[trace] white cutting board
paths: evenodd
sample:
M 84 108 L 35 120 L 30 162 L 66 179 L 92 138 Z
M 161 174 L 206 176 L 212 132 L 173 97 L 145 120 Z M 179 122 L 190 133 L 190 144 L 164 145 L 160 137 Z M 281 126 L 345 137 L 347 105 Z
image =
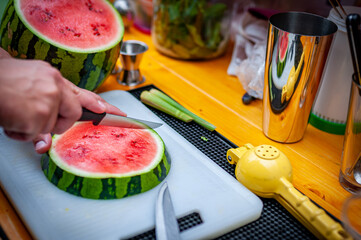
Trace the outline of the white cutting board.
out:
M 58 189 L 45 178 L 40 165 L 40 156 L 34 152 L 32 144 L 20 142 L 9 139 L 0 130 L 0 182 L 8 197 L 27 226 L 33 237 L 40 240 L 62 239 L 87 239 L 121 239 L 134 236 L 155 227 L 155 203 L 160 186 L 141 194 L 123 199 L 109 200 L 91 200 L 71 195 Z M 242 185 L 166 124 L 129 93 L 124 91 L 112 91 L 101 94 L 101 96 L 124 111 L 131 117 L 141 118 L 164 123 L 164 125 L 156 129 L 164 141 L 172 161 L 171 169 L 166 179 L 168 183 L 177 218 L 196 212 L 201 216 L 203 223 L 181 232 L 182 239 L 201 239 L 219 236 L 246 224 L 259 218 L 263 206 L 261 200 Z

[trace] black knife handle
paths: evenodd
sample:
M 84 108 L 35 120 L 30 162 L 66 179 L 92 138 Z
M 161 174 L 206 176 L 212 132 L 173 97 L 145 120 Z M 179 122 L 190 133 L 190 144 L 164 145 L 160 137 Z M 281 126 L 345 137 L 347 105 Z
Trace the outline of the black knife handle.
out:
M 349 14 L 346 19 L 346 24 L 348 37 L 354 69 L 354 71 L 358 78 L 360 77 L 361 59 L 361 47 L 360 32 L 359 27 L 361 22 L 360 15 L 356 14 Z
M 92 121 L 93 123 L 93 125 L 98 125 L 105 116 L 106 115 L 105 111 L 104 113 L 95 113 L 85 108 L 82 108 L 82 114 L 79 120 L 77 121 Z

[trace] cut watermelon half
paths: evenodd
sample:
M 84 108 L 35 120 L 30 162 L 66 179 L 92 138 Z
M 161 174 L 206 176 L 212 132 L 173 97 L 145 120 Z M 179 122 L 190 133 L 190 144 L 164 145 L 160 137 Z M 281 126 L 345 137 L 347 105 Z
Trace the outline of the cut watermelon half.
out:
M 28 59 L 37 59 L 46 61 L 59 70 L 65 78 L 69 80 L 78 86 L 92 91 L 98 88 L 113 69 L 118 58 L 124 31 L 123 22 L 118 12 L 114 8 L 111 3 L 106 0 L 48 0 L 44 1 L 34 0 L 10 0 L 4 12 L 0 28 L 0 46 L 6 50 L 14 57 Z
M 89 122 L 76 123 L 76 124 L 62 135 L 53 135 L 53 142 L 51 148 L 48 153 L 43 155 L 42 160 L 42 168 L 48 180 L 61 189 L 70 193 L 87 198 L 98 199 L 108 199 L 121 198 L 141 193 L 153 188 L 165 179 L 170 169 L 170 158 L 166 156 L 164 144 L 159 135 L 153 129 L 135 129 L 106 126 L 95 126 Z
M 123 28 L 122 21 L 118 12 L 112 6 L 110 2 L 103 0 L 64 0 L 50 1 L 28 0 L 15 0 L 14 5 L 21 21 L 26 25 L 29 30 L 45 41 L 54 45 L 71 51 L 88 53 L 102 51 L 112 48 L 121 41 L 123 34 Z

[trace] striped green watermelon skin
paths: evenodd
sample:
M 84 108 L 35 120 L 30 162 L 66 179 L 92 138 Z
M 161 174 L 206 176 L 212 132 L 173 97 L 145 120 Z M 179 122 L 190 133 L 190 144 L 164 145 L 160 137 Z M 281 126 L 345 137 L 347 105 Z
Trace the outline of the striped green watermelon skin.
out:
M 111 72 L 115 65 L 119 55 L 121 42 L 108 50 L 92 53 L 80 53 L 69 51 L 53 45 L 40 38 L 27 28 L 18 15 L 14 6 L 14 0 L 10 0 L 4 12 L 3 18 L 0 27 L 0 46 L 7 51 L 14 57 L 26 59 L 36 59 L 43 60 L 49 63 L 60 71 L 64 77 L 80 87 L 93 91 L 104 82 L 106 78 Z
M 41 161 L 42 169 L 48 180 L 62 190 L 72 194 L 86 198 L 95 199 L 116 199 L 123 198 L 145 192 L 155 187 L 164 180 L 169 172 L 171 165 L 170 157 L 165 150 L 165 152 L 162 159 L 158 165 L 148 172 L 143 174 L 129 177 L 117 178 L 91 178 L 76 176 L 58 167 L 52 160 L 49 154 L 43 154 Z

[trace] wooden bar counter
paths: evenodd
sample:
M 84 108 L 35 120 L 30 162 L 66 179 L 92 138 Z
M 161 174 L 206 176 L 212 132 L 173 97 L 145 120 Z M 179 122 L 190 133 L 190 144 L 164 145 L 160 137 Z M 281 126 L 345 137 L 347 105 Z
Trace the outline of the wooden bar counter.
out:
M 296 188 L 338 219 L 340 219 L 343 202 L 351 195 L 341 187 L 338 180 L 344 136 L 328 134 L 309 125 L 303 139 L 297 143 L 289 144 L 280 144 L 269 139 L 262 133 L 262 100 L 255 100 L 249 105 L 244 105 L 241 98 L 245 92 L 239 80 L 235 77 L 227 75 L 227 69 L 230 62 L 233 49 L 230 45 L 225 55 L 216 59 L 204 61 L 185 61 L 173 59 L 160 54 L 153 45 L 150 36 L 131 28 L 124 36 L 124 40 L 139 40 L 148 44 L 149 50 L 144 54 L 140 68 L 147 81 L 137 87 L 153 84 L 187 108 L 216 126 L 218 132 L 239 146 L 249 143 L 255 146 L 263 144 L 269 144 L 276 147 L 287 155 L 293 167 L 293 183 Z M 31 237 L 2 191 L 0 191 L 0 224 L 9 239 L 30 239 Z M 110 76 L 98 90 L 99 93 L 111 90 L 129 90 L 133 88 L 123 86 L 117 83 L 114 76 Z

